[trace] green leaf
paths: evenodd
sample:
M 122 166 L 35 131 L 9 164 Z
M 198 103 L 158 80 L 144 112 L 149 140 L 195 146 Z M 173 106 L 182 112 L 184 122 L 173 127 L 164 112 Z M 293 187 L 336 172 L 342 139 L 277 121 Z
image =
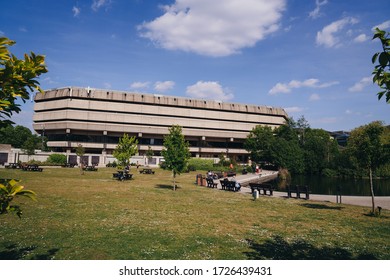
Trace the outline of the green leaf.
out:
M 372 58 L 372 63 L 374 64 L 376 61 L 379 54 L 379 52 L 378 52 L 374 54 Z
M 382 67 L 386 67 L 389 62 L 387 53 L 383 52 L 379 55 L 379 62 Z

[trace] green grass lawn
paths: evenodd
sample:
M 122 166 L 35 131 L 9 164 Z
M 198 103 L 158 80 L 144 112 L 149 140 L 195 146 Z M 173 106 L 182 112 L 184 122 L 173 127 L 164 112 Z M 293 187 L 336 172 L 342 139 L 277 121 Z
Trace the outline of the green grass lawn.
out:
M 14 200 L 23 208 L 22 220 L 15 215 L 0 215 L 0 259 L 70 259 L 75 260 L 94 259 L 176 259 L 180 260 L 213 259 L 390 259 L 390 212 L 383 209 L 381 218 L 368 216 L 369 208 L 303 200 L 263 197 L 254 201 L 250 195 L 195 186 L 196 171 L 178 176 L 178 190 L 172 191 L 172 177 L 170 172 L 158 169 L 154 175 L 137 174 L 133 168 L 134 180 L 121 182 L 112 179 L 113 168 L 103 168 L 96 172 L 87 172 L 81 176 L 79 169 L 55 168 L 45 168 L 42 173 L 0 169 L 0 178 L 18 178 L 26 188 L 35 191 L 39 197 L 37 203 L 21 197 Z

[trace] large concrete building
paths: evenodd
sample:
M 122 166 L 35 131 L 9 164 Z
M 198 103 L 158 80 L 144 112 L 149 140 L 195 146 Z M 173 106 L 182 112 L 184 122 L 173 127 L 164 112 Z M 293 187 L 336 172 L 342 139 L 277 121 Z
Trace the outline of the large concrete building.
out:
M 74 153 L 76 147 L 80 144 L 85 148 L 87 153 L 102 155 L 94 159 L 94 163 L 104 164 L 104 157 L 110 155 L 115 148 L 119 139 L 125 133 L 138 138 L 140 155 L 144 154 L 150 147 L 154 152 L 158 156 L 163 147 L 163 139 L 172 125 L 180 125 L 183 129 L 183 133 L 190 144 L 190 150 L 193 156 L 216 158 L 222 153 L 230 157 L 235 157 L 237 161 L 247 161 L 248 153 L 243 146 L 245 140 L 250 131 L 257 125 L 266 125 L 277 128 L 289 118 L 283 109 L 264 106 L 223 102 L 188 98 L 108 90 L 72 87 L 47 90 L 44 94 L 37 94 L 35 98 L 34 128 L 37 133 L 42 134 L 48 138 L 48 147 L 57 152 Z

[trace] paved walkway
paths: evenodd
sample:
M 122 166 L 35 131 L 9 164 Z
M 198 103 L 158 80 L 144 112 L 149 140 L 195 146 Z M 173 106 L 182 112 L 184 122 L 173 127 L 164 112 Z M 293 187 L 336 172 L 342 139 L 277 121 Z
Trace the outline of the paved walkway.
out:
M 241 193 L 247 194 L 251 194 L 251 189 L 245 186 L 249 184 L 249 182 L 261 180 L 262 181 L 267 181 L 271 180 L 277 176 L 277 172 L 271 171 L 263 171 L 261 177 L 257 174 L 252 174 L 240 175 L 236 177 L 236 180 L 242 184 Z M 362 206 L 371 207 L 372 203 L 371 196 L 341 196 L 342 204 L 348 204 Z M 336 195 L 328 195 L 310 194 L 310 200 L 337 203 Z M 375 205 L 386 209 L 390 210 L 390 196 L 376 196 L 375 199 Z M 273 197 L 287 197 L 286 192 L 279 192 L 275 191 Z

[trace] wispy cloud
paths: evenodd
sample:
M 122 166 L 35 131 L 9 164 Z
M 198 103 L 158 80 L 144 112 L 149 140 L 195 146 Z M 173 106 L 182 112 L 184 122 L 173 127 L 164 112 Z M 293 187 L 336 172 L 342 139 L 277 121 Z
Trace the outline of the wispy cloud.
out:
M 171 89 L 175 86 L 175 82 L 171 81 L 159 81 L 155 83 L 154 88 L 156 91 L 161 92 L 165 92 Z
M 373 27 L 372 29 L 374 32 L 376 28 L 378 28 L 382 30 L 386 30 L 390 28 L 390 20 L 388 20 L 384 22 Z
M 308 79 L 303 81 L 293 80 L 288 83 L 277 83 L 269 92 L 270 95 L 274 95 L 280 93 L 289 93 L 293 90 L 291 89 L 302 88 L 324 88 L 332 86 L 337 84 L 340 82 L 335 81 L 326 83 L 322 83 L 317 79 Z
M 93 2 L 91 6 L 92 10 L 97 11 L 102 7 L 107 7 L 111 4 L 111 0 L 93 0 Z
M 285 111 L 290 114 L 293 113 L 299 113 L 304 111 L 304 108 L 300 107 L 287 107 L 283 109 L 285 110 Z
M 220 82 L 210 81 L 199 81 L 195 84 L 187 87 L 186 92 L 187 95 L 195 98 L 215 100 L 226 101 L 230 100 L 235 96 L 227 89 L 222 87 L 219 83 Z
M 321 16 L 320 10 L 322 5 L 323 6 L 325 5 L 329 2 L 327 0 L 319 1 L 321 0 L 316 0 L 316 8 L 312 11 L 309 13 L 309 17 L 313 18 L 314 19 L 315 19 Z
M 309 96 L 309 101 L 317 101 L 321 99 L 319 94 L 313 93 L 315 94 L 311 94 L 310 98 Z
M 151 40 L 164 49 L 173 50 L 178 50 L 195 53 L 202 55 L 216 57 L 226 56 L 239 53 L 241 49 L 248 47 L 252 47 L 258 42 L 262 40 L 268 35 L 278 30 L 281 17 L 286 5 L 286 0 L 224 0 L 222 6 L 220 1 L 198 0 L 177 0 L 171 5 L 163 6 L 164 14 L 150 22 L 146 22 L 138 27 L 140 31 L 140 36 Z
M 74 17 L 78 17 L 81 11 L 81 8 L 75 6 L 74 5 L 72 9 L 73 15 Z
M 145 89 L 149 88 L 150 82 L 133 82 L 130 86 L 131 89 Z
M 372 78 L 370 75 L 369 77 L 365 77 L 360 80 L 360 81 L 356 83 L 351 87 L 348 89 L 350 93 L 351 92 L 359 92 L 363 91 L 364 88 L 371 84 L 372 84 Z
M 341 32 L 346 26 L 355 24 L 359 21 L 355 18 L 351 17 L 347 17 L 340 20 L 333 22 L 330 24 L 324 27 L 322 30 L 317 32 L 316 41 L 317 45 L 327 47 L 329 48 L 334 47 L 338 47 L 342 45 L 341 40 L 340 38 L 344 35 L 339 33 L 341 33 Z
M 358 36 L 354 38 L 354 42 L 361 43 L 369 40 L 370 38 L 365 34 L 362 34 L 358 35 Z

